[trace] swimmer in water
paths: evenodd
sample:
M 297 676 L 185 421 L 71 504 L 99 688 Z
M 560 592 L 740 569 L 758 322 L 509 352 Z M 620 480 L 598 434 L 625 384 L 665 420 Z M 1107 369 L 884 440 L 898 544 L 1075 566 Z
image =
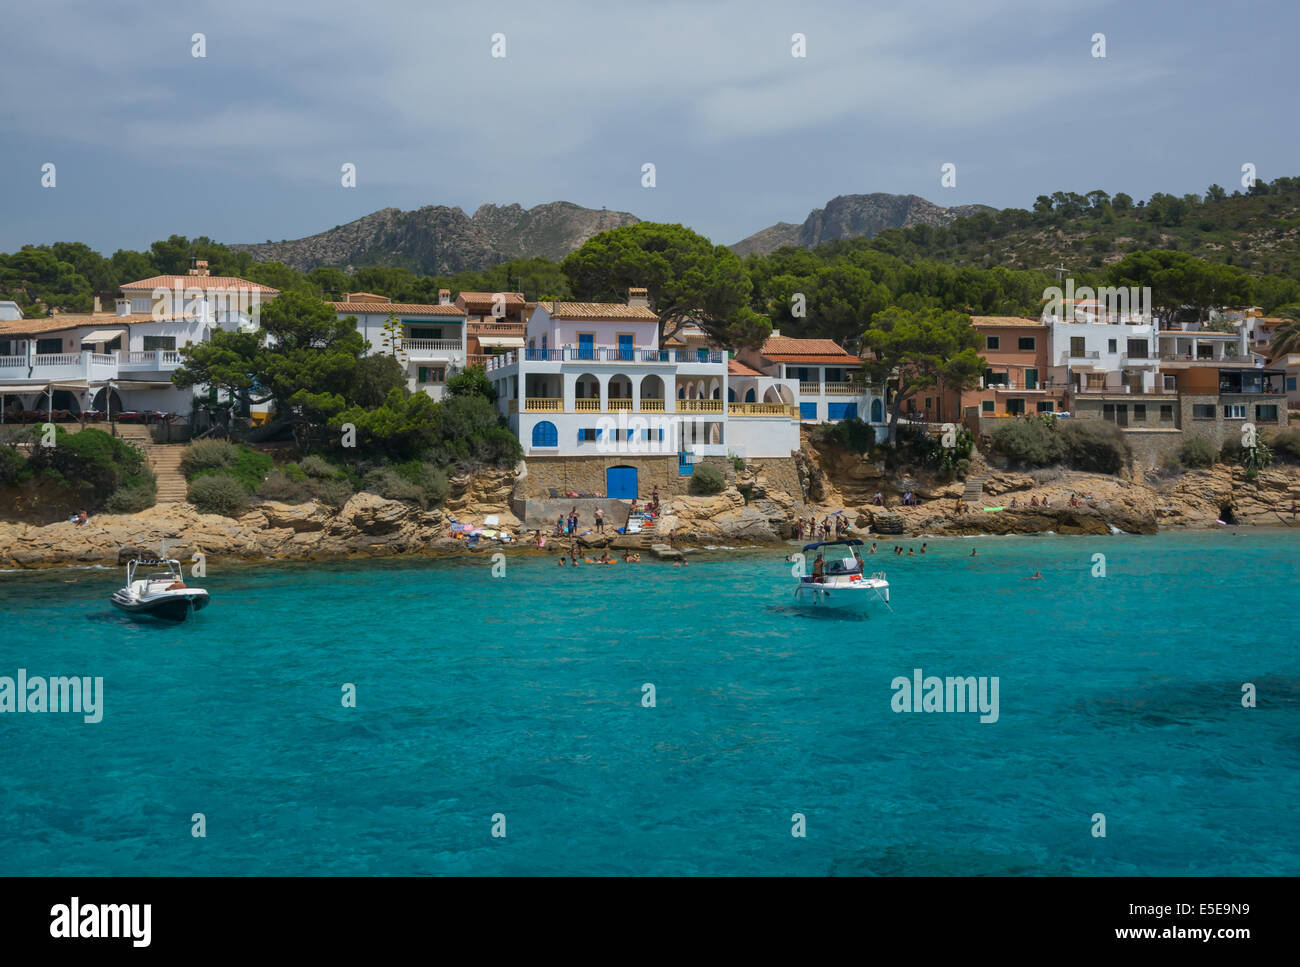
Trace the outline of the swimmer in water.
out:
M 973 547 L 970 556 L 972 557 L 977 556 L 977 552 L 976 548 Z
M 1040 570 L 1036 570 L 1034 575 L 1026 580 L 1044 580 Z

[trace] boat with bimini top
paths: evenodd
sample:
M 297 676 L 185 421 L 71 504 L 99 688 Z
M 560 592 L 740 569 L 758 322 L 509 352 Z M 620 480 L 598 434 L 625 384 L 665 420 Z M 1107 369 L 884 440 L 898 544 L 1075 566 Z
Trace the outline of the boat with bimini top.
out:
M 889 586 L 883 571 L 867 575 L 860 550 L 864 542 L 858 538 L 806 544 L 803 549 L 804 565 L 808 573 L 802 576 L 794 590 L 795 605 L 802 608 L 865 613 L 878 604 L 889 605 Z
M 203 609 L 210 599 L 206 590 L 187 586 L 184 581 L 180 563 L 174 559 L 139 558 L 128 562 L 126 585 L 113 593 L 111 600 L 116 607 L 132 615 L 156 617 L 177 622 L 186 620 L 191 613 Z M 137 570 L 141 567 L 161 567 L 162 569 L 137 578 Z

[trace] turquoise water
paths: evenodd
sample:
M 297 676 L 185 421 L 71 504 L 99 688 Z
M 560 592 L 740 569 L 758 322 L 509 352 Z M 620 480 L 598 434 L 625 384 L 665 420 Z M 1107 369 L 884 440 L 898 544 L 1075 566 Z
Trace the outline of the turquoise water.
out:
M 490 559 L 208 568 L 212 606 L 182 627 L 139 624 L 108 605 L 120 569 L 0 574 L 0 674 L 103 676 L 104 719 L 95 725 L 69 714 L 0 714 L 0 874 L 1245 874 L 1300 874 L 1294 806 L 1300 799 L 1300 574 L 1294 533 L 1221 533 L 1151 537 L 934 540 L 926 557 L 877 559 L 893 584 L 892 610 L 862 621 L 799 615 L 786 608 L 790 578 L 779 551 L 749 552 L 680 569 L 657 563 L 559 570 L 546 560 L 510 560 L 505 577 L 492 578 Z M 920 666 L 925 674 L 999 677 L 999 721 L 981 725 L 978 714 L 894 713 L 890 682 Z M 1258 687 L 1258 708 L 1241 707 L 1242 682 Z M 657 707 L 641 707 L 643 682 L 656 685 Z M 207 838 L 191 836 L 192 814 L 206 815 Z M 356 684 L 356 708 L 341 705 L 342 684 Z M 794 812 L 806 816 L 807 837 L 791 837 Z M 1106 815 L 1106 838 L 1091 836 L 1093 813 Z M 506 816 L 506 838 L 491 837 L 495 813 Z M 1095 552 L 1106 554 L 1106 577 L 1092 577 Z

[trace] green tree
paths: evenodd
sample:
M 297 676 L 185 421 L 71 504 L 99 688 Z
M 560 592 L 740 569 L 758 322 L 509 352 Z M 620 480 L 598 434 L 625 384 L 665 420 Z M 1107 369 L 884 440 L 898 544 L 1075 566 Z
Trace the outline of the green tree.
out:
M 596 235 L 564 260 L 562 267 L 577 298 L 594 301 L 622 301 L 629 287 L 640 286 L 648 289 L 651 308 L 658 314 L 660 344 L 692 320 L 719 343 L 737 346 L 759 345 L 770 332 L 770 322 L 750 308 L 751 282 L 739 257 L 724 246 L 714 246 L 708 239 L 680 225 L 641 222 Z
M 497 396 L 496 388 L 487 377 L 485 368 L 481 366 L 471 366 L 456 374 L 447 380 L 445 388 L 448 395 L 453 396 L 478 396 L 495 403 Z
M 872 350 L 874 357 L 863 366 L 875 382 L 883 382 L 889 389 L 889 441 L 892 445 L 897 439 L 898 420 L 905 402 L 924 390 L 932 389 L 942 384 L 945 389 L 960 392 L 975 386 L 986 363 L 976 350 L 981 341 L 968 315 L 953 311 L 930 310 L 912 311 L 891 307 L 875 315 L 871 326 L 863 335 L 863 343 Z
M 1286 320 L 1278 325 L 1271 336 L 1270 345 L 1270 357 L 1275 360 L 1283 356 L 1295 353 L 1300 353 L 1300 303 L 1284 307 L 1278 311 L 1278 315 Z

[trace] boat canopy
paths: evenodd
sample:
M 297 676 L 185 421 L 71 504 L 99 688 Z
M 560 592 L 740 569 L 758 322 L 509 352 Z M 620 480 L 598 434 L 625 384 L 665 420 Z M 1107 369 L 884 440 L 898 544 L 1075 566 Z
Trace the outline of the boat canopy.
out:
M 819 542 L 803 546 L 804 553 L 825 547 L 842 546 L 863 546 L 863 540 L 854 538 L 833 541 Z

